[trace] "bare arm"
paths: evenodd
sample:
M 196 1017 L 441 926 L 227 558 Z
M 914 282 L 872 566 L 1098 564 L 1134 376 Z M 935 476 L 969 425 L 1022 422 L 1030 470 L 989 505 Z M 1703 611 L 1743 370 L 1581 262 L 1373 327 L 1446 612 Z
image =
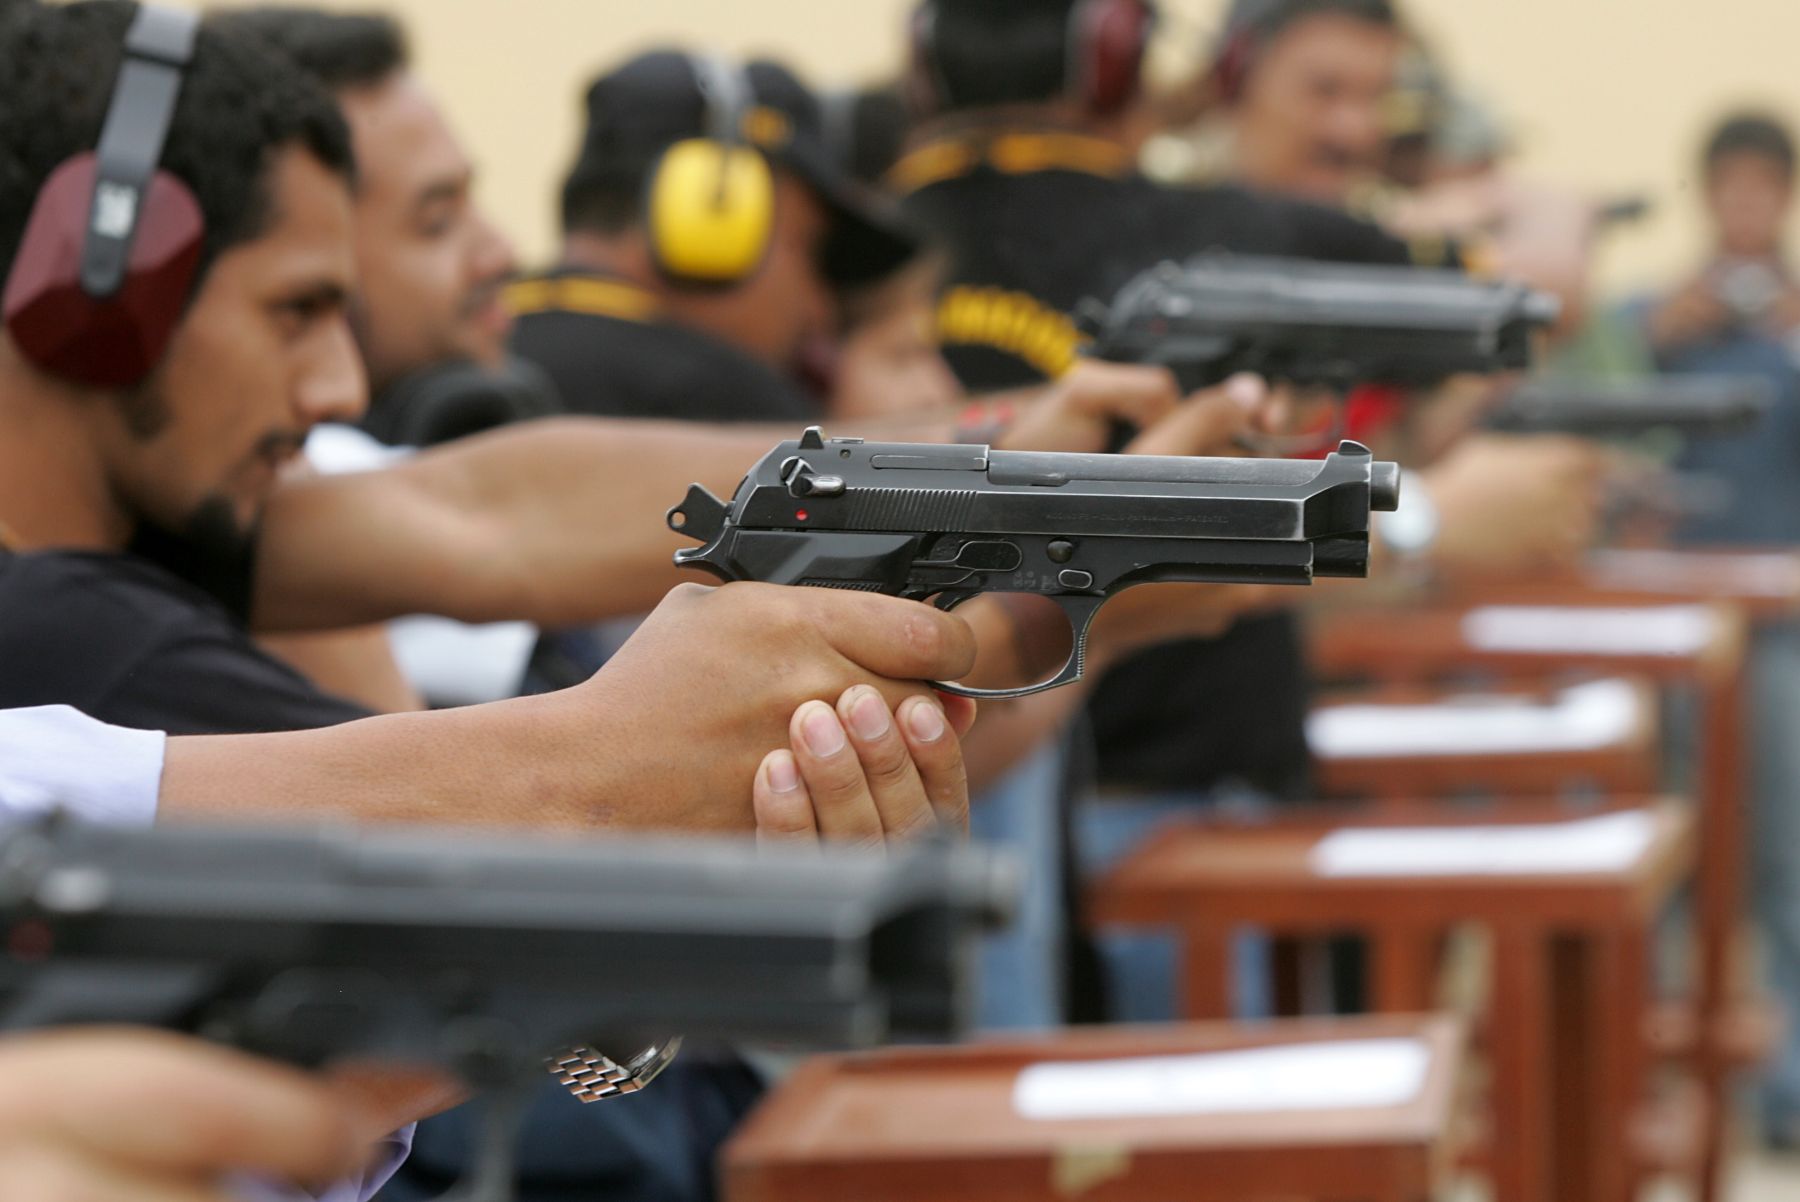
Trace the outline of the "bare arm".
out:
M 571 418 L 528 423 L 433 450 L 385 470 L 298 481 L 281 489 L 266 514 L 259 552 L 253 619 L 259 630 L 315 629 L 357 625 L 420 611 L 470 621 L 527 620 L 551 626 L 585 623 L 649 610 L 671 587 L 692 575 L 676 572 L 671 555 L 682 544 L 662 520 L 692 481 L 729 495 L 752 463 L 779 439 L 797 433 L 784 427 L 707 427 L 684 424 Z

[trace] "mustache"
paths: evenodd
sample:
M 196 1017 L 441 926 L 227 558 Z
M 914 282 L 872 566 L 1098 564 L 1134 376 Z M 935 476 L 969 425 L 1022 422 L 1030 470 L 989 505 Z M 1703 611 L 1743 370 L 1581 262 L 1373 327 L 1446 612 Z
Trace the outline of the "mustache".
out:
M 465 295 L 458 307 L 458 317 L 463 318 L 472 318 L 495 303 L 509 284 L 516 278 L 516 272 L 508 271 L 476 284 Z
M 304 446 L 308 433 L 303 430 L 275 430 L 265 433 L 255 444 L 254 451 L 257 456 L 274 461 L 284 461 L 300 453 Z

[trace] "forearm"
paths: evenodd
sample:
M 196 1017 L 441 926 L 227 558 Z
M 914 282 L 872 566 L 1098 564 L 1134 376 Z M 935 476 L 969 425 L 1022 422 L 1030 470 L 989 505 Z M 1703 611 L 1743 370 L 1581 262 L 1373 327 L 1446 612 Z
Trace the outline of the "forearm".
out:
M 605 733 L 580 720 L 561 693 L 451 711 L 383 716 L 321 730 L 270 734 L 170 738 L 165 755 L 158 812 L 162 820 L 236 819 L 291 821 L 298 815 L 335 820 L 572 830 L 629 825 L 617 805 L 624 786 L 610 787 Z
M 680 579 L 671 556 L 681 542 L 664 524 L 664 514 L 694 481 L 729 495 L 747 468 L 779 438 L 794 431 L 561 418 L 513 427 L 437 449 L 381 471 L 302 481 L 282 489 L 268 510 L 260 546 L 254 617 L 258 629 L 277 630 L 356 625 L 421 611 L 473 622 L 519 619 L 550 625 L 585 623 L 647 610 Z

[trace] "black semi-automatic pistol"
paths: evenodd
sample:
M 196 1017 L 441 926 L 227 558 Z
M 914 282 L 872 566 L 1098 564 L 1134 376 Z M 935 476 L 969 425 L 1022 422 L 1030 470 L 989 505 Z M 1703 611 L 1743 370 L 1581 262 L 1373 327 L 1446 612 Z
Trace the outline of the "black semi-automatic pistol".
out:
M 1683 439 L 1744 434 L 1758 428 L 1778 400 L 1774 385 L 1764 377 L 1743 375 L 1673 375 L 1638 379 L 1532 380 L 1515 389 L 1488 419 L 1489 428 L 1505 432 L 1566 434 L 1603 439 L 1635 439 L 1665 431 Z
M 1330 264 L 1303 260 L 1209 253 L 1182 263 L 1167 261 L 1138 274 L 1108 303 L 1084 303 L 1078 316 L 1092 340 L 1088 353 L 1101 360 L 1166 366 L 1185 393 L 1214 385 L 1239 372 L 1255 372 L 1272 381 L 1342 390 L 1366 383 L 1427 388 L 1460 373 L 1490 374 L 1530 367 L 1534 332 L 1553 323 L 1560 309 L 1556 298 L 1516 282 L 1477 280 L 1455 270 Z
M 670 528 L 704 544 L 676 552 L 676 564 L 703 569 L 726 581 L 747 580 L 871 591 L 923 600 L 948 610 L 984 592 L 1035 593 L 1059 604 L 1075 634 L 1069 659 L 1051 679 L 1019 688 L 977 689 L 934 681 L 939 689 L 971 697 L 1018 697 L 1081 679 L 1088 628 L 1106 599 L 1130 586 L 1154 582 L 1309 583 L 1316 577 L 1366 576 L 1370 512 L 1398 505 L 1399 468 L 1349 441 L 1321 461 L 996 451 L 982 445 L 888 443 L 824 437 L 816 426 L 796 442 L 783 442 L 756 464 L 727 503 L 696 484 L 668 516 Z

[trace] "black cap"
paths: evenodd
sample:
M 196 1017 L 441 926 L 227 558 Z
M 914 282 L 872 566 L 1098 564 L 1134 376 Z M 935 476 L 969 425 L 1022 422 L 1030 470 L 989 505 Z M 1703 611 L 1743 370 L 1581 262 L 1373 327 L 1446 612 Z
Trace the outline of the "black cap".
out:
M 746 141 L 806 184 L 823 203 L 830 221 L 821 262 L 822 272 L 835 284 L 854 285 L 882 278 L 914 257 L 920 243 L 902 220 L 893 201 L 858 181 L 829 153 L 820 99 L 784 65 L 759 59 L 742 68 L 749 95 L 741 133 Z M 693 58 L 681 52 L 661 51 L 643 54 L 594 80 L 586 95 L 587 126 L 572 178 L 632 176 L 644 180 L 661 152 L 676 141 L 709 134 L 709 114 Z

